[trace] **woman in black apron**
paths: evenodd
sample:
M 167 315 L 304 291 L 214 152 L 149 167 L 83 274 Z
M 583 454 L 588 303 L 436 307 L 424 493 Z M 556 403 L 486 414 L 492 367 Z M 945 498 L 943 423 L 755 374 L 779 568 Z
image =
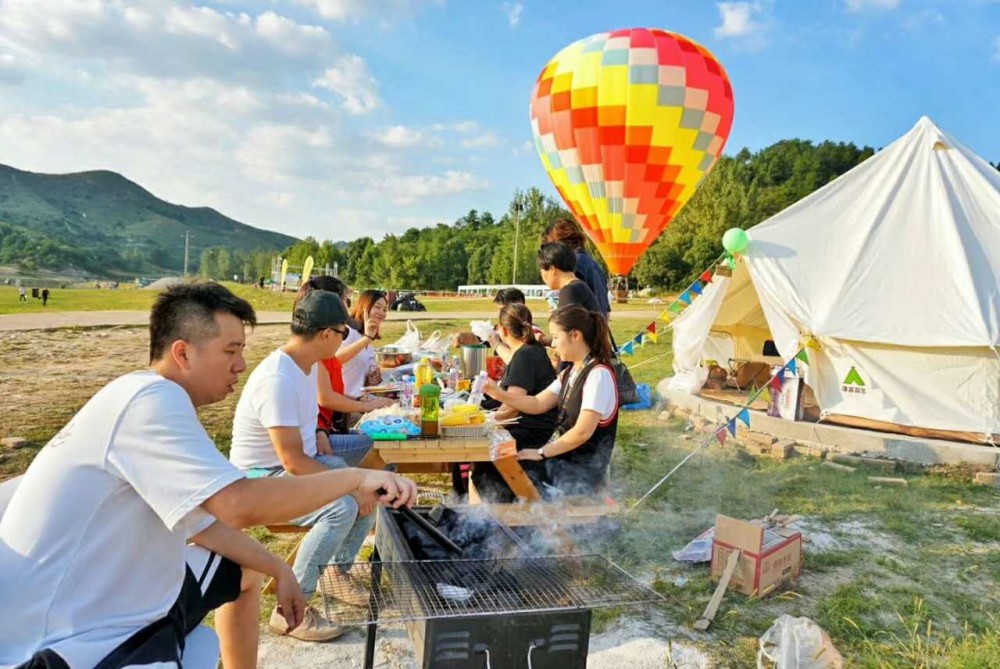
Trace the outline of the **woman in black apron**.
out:
M 539 415 L 558 407 L 559 413 L 554 438 L 542 447 L 518 450 L 518 460 L 545 462 L 545 484 L 564 494 L 589 495 L 604 490 L 617 428 L 618 398 L 614 372 L 610 365 L 612 353 L 609 330 L 604 315 L 575 305 L 557 309 L 550 318 L 549 327 L 553 347 L 563 361 L 571 363 L 548 388 L 534 396 L 514 395 L 493 384 L 487 384 L 485 393 L 524 414 Z

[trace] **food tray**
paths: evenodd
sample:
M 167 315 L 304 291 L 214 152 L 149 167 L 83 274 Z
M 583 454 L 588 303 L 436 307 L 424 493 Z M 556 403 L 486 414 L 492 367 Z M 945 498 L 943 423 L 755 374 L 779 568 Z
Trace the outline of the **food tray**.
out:
M 471 438 L 484 437 L 487 435 L 489 427 L 486 423 L 478 424 L 458 426 L 441 426 L 441 431 L 444 438 Z

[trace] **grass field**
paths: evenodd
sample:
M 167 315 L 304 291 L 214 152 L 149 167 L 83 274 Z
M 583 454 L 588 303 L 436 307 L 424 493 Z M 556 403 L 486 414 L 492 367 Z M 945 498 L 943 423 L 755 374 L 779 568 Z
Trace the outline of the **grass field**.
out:
M 669 603 L 658 613 L 640 615 L 663 638 L 690 640 L 707 650 L 722 667 L 754 667 L 757 639 L 780 613 L 809 616 L 825 627 L 851 667 L 873 668 L 906 667 L 967 669 L 1000 668 L 1000 492 L 970 485 L 971 472 L 957 468 L 906 476 L 909 488 L 878 488 L 868 483 L 865 470 L 845 474 L 820 466 L 818 460 L 804 457 L 781 461 L 756 459 L 731 441 L 724 447 L 713 445 L 685 466 L 656 494 L 631 513 L 618 519 L 618 529 L 577 541 L 578 549 L 603 553 L 665 594 Z M 0 479 L 23 472 L 36 452 L 97 389 L 117 375 L 145 364 L 146 333 L 142 328 L 0 333 L 0 392 L 5 398 L 0 434 L 28 437 L 33 444 L 0 460 Z M 673 561 L 669 554 L 711 525 L 717 512 L 750 519 L 775 509 L 805 516 L 806 544 L 802 579 L 789 590 L 759 602 L 733 593 L 727 596 L 709 633 L 695 633 L 691 627 L 714 590 L 706 566 L 688 566 Z M 682 419 L 660 420 L 656 412 L 623 413 L 612 468 L 613 496 L 627 507 L 702 440 Z M 638 381 L 653 383 L 670 373 L 669 337 L 664 334 L 659 344 L 642 347 L 629 362 Z M 209 433 L 224 452 L 228 449 L 237 394 L 199 413 Z M 286 338 L 283 326 L 261 326 L 249 336 L 248 356 L 251 367 Z M 622 316 L 611 323 L 619 339 L 636 333 L 647 320 Z M 640 619 L 614 610 L 594 616 L 597 629 Z M 256 530 L 252 533 L 280 553 L 287 551 L 291 540 Z M 423 333 L 439 328 L 446 332 L 465 326 L 465 320 L 420 322 Z M 444 477 L 420 477 L 423 487 L 446 489 Z M 387 323 L 385 337 L 390 342 L 402 333 L 403 323 Z
M 147 311 L 155 298 L 156 291 L 124 285 L 116 290 L 81 287 L 51 290 L 48 305 L 43 307 L 40 300 L 29 297 L 27 303 L 19 303 L 17 287 L 0 285 L 0 314 L 41 313 L 48 311 Z M 281 294 L 268 290 L 260 290 L 246 285 L 229 282 L 222 283 L 252 303 L 258 311 L 282 311 L 291 308 L 294 294 L 290 292 Z M 495 307 L 491 298 L 421 298 L 429 313 L 474 312 L 494 311 Z M 615 313 L 621 312 L 662 310 L 665 305 L 650 305 L 646 299 L 636 299 L 627 304 L 612 306 Z M 529 300 L 529 305 L 537 311 L 544 312 L 548 310 L 544 300 Z

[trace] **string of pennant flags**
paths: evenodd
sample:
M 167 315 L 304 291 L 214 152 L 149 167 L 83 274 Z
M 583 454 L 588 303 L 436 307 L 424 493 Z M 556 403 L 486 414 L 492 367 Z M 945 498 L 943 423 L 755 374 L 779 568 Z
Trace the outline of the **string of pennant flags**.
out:
M 781 390 L 786 374 L 798 374 L 801 364 L 809 365 L 808 348 L 818 349 L 819 344 L 810 338 L 803 347 L 799 349 L 793 357 L 780 368 L 761 387 L 753 387 L 746 402 L 737 409 L 736 413 L 722 423 L 717 423 L 715 427 L 697 447 L 693 450 L 667 474 L 629 508 L 629 513 L 654 492 L 675 472 L 696 454 L 714 442 L 724 445 L 729 437 L 735 437 L 740 423 L 749 429 L 750 425 L 750 408 L 759 398 L 770 403 L 773 392 Z
M 700 274 L 698 278 L 683 291 L 655 318 L 640 332 L 627 340 L 617 348 L 617 355 L 625 357 L 635 355 L 635 349 L 643 347 L 648 343 L 657 343 L 661 328 L 657 322 L 662 321 L 668 325 L 694 302 L 697 297 L 701 295 L 714 278 L 713 268 L 721 262 L 726 262 L 731 270 L 735 268 L 735 261 L 730 254 L 724 253 L 712 263 L 711 267 Z

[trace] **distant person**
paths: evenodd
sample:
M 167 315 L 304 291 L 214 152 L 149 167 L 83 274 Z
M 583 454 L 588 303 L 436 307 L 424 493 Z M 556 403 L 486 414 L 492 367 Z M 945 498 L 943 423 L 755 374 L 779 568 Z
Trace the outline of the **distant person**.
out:
M 261 276 L 258 281 L 258 285 L 260 289 L 264 289 L 265 285 L 265 277 Z
M 48 288 L 44 288 L 41 292 L 41 296 L 43 307 L 47 306 L 47 302 L 49 298 L 50 292 Z
M 27 293 L 26 288 L 22 286 L 19 289 L 19 303 L 27 303 Z
M 607 274 L 600 265 L 586 250 L 586 239 L 584 233 L 576 222 L 565 218 L 558 218 L 546 229 L 543 235 L 543 242 L 561 242 L 570 246 L 574 251 L 577 262 L 574 274 L 587 285 L 595 296 L 600 307 L 600 311 L 607 318 L 610 312 L 610 304 L 614 299 L 608 288 Z

